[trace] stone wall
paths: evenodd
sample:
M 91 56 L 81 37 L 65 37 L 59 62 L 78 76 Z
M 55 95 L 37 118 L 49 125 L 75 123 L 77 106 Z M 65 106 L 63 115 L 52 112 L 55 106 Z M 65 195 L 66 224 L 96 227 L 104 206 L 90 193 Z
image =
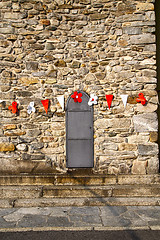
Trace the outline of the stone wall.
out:
M 0 0 L 0 99 L 4 101 L 0 105 L 0 174 L 9 174 L 28 173 L 32 174 L 43 173 L 66 172 L 65 143 L 65 113 L 61 108 L 56 97 L 65 94 L 65 102 L 74 90 L 83 90 L 89 94 L 94 93 L 99 97 L 98 105 L 94 105 L 94 149 L 95 173 L 116 174 L 153 174 L 158 172 L 159 167 L 157 137 L 158 124 L 156 111 L 158 104 L 158 99 L 156 89 L 156 50 L 154 0 L 58 0 L 11 0 Z M 147 99 L 147 104 L 143 106 L 135 101 L 141 91 Z M 14 100 L 18 102 L 18 114 L 13 114 L 8 108 Z M 108 109 L 105 94 L 114 94 L 114 99 L 110 110 Z M 31 100 L 35 102 L 36 112 L 29 115 L 27 111 L 27 107 Z M 41 103 L 41 99 L 50 99 L 50 105 L 47 115 Z M 129 94 L 128 102 L 125 110 L 119 94 Z

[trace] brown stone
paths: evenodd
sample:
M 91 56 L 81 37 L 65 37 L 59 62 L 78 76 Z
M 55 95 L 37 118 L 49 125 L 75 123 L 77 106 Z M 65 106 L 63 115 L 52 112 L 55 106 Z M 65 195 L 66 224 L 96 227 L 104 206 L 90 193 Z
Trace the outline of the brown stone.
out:
M 9 46 L 9 42 L 5 40 L 1 40 L 0 42 L 0 46 L 5 48 Z
M 40 141 L 43 142 L 47 143 L 48 142 L 53 142 L 55 139 L 55 137 L 51 136 L 43 136 L 45 137 L 41 137 Z
M 19 80 L 20 83 L 26 86 L 33 85 L 31 84 L 36 84 L 40 81 L 39 80 L 38 78 L 34 78 L 28 77 L 24 76 L 26 77 L 21 77 Z
M 150 132 L 150 142 L 157 142 L 158 140 L 158 133 L 156 132 Z
M 132 104 L 137 104 L 136 98 L 138 97 L 136 96 L 129 96 L 127 102 L 127 103 Z
M 48 26 L 50 25 L 50 20 L 46 19 L 41 19 L 39 22 L 40 24 Z
M 106 74 L 104 73 L 99 73 L 101 72 L 95 74 L 95 75 L 97 79 L 101 80 L 102 79 L 103 80 L 104 79 Z
M 67 66 L 65 61 L 61 59 L 59 60 L 58 60 L 53 64 L 57 67 L 66 67 Z
M 108 16 L 108 14 L 95 13 L 90 15 L 90 20 L 93 21 L 97 20 L 106 19 Z
M 24 131 L 18 130 L 14 130 L 12 131 L 7 131 L 3 134 L 6 136 L 19 136 L 24 135 L 27 133 Z
M 118 42 L 121 47 L 125 47 L 128 46 L 128 42 L 126 40 L 122 40 L 122 39 L 118 41 Z
M 36 44 L 31 44 L 31 48 L 33 48 L 35 50 L 42 50 L 46 47 L 45 46 L 41 44 L 35 43 Z
M 90 42 L 89 41 L 86 45 L 87 48 L 91 49 L 95 48 L 95 44 Z
M 136 9 L 135 3 L 134 5 L 133 3 L 129 1 L 124 1 L 126 2 L 119 2 L 117 6 L 117 14 L 118 16 L 123 15 L 127 13 L 128 14 L 132 14 Z
M 64 5 L 59 5 L 58 8 L 61 9 L 72 9 L 74 7 L 72 5 L 68 4 L 62 4 Z
M 14 151 L 15 149 L 15 147 L 13 143 L 0 143 L 0 152 Z
M 134 144 L 123 143 L 119 144 L 119 150 L 122 151 L 126 150 L 127 151 L 133 151 L 137 150 L 137 145 L 135 144 Z
M 9 130 L 16 129 L 18 127 L 14 124 L 7 124 L 9 125 L 4 125 L 3 128 L 5 130 Z
M 150 3 L 141 3 L 139 2 L 136 7 L 137 10 L 140 11 L 153 11 L 154 9 L 154 4 Z

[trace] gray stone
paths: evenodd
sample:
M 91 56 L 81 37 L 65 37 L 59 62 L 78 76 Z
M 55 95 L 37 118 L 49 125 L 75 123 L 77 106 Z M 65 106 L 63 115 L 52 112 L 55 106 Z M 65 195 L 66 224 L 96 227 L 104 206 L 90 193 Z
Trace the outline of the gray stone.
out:
M 27 149 L 27 148 L 26 144 L 18 144 L 16 147 L 17 150 L 22 151 L 26 151 Z
M 158 153 L 158 144 L 154 143 L 156 144 L 139 144 L 138 147 L 138 151 L 140 155 L 148 156 L 153 155 L 159 154 Z
M 146 114 L 141 114 L 133 116 L 133 118 L 134 128 L 136 132 L 150 132 L 157 131 L 158 129 L 158 124 L 157 113 L 148 113 Z
M 45 159 L 45 155 L 43 154 L 34 154 L 36 155 L 32 154 L 31 156 L 31 160 L 44 160 Z
M 48 226 L 46 219 L 46 217 L 45 216 L 37 215 L 39 216 L 29 215 L 30 214 L 26 215 L 21 219 L 23 220 L 19 221 L 17 227 L 44 227 Z
M 117 217 L 102 217 L 102 221 L 104 226 L 107 227 L 112 227 L 110 226 L 115 227 L 127 227 L 131 226 L 131 221 L 128 219 Z
M 105 207 L 100 207 L 101 212 L 104 217 L 107 216 L 113 217 L 117 216 L 117 217 L 122 214 L 123 214 L 127 211 L 127 207 L 123 207 L 119 208 L 118 206 L 103 206 Z
M 3 228 L 12 228 L 16 227 L 16 223 L 14 223 L 6 222 L 1 216 L 0 219 L 0 227 Z
M 11 208 L 10 209 L 8 208 L 4 209 L 0 209 L 0 217 L 5 216 L 14 212 L 16 210 Z
M 51 207 L 51 212 L 50 216 L 53 217 L 66 217 L 68 212 L 70 208 L 71 207 L 53 207 L 52 209 Z
M 37 70 L 38 68 L 38 62 L 37 62 L 29 61 L 31 62 L 26 62 L 26 69 L 29 70 Z
M 47 224 L 48 227 L 52 226 L 50 227 L 69 227 L 73 226 L 73 223 L 69 222 L 68 218 L 66 217 L 48 217 Z
M 33 129 L 31 130 L 27 130 L 27 135 L 31 137 L 36 137 L 40 135 L 41 133 L 42 132 L 38 129 Z
M 82 207 L 76 208 L 78 207 L 72 207 L 68 214 L 71 215 L 93 215 L 93 214 L 95 215 L 99 214 L 99 208 L 97 207 Z
M 148 34 L 142 34 L 140 35 L 135 35 L 130 37 L 131 44 L 146 44 L 155 43 L 155 39 L 156 41 L 155 36 L 156 35 Z
M 159 170 L 159 160 L 158 155 L 153 157 L 152 157 L 148 160 L 147 173 L 150 174 L 158 174 Z
M 125 27 L 124 26 L 123 31 L 124 34 L 133 35 L 138 35 L 142 33 L 142 29 L 137 27 Z
M 84 215 L 86 216 L 82 216 L 82 222 L 88 224 L 93 225 L 91 224 L 96 224 L 97 226 L 97 224 L 101 225 L 101 218 L 99 216 L 91 215 Z
M 13 27 L 9 27 L 7 28 L 0 28 L 0 33 L 5 34 L 13 34 L 15 30 Z
M 55 48 L 55 46 L 51 43 L 48 42 L 46 45 L 46 50 L 54 50 Z

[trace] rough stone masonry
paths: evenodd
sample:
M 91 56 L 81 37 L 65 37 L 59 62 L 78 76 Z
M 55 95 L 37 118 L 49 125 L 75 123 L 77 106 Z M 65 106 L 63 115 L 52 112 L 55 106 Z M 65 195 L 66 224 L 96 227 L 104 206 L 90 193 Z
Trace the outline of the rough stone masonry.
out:
M 156 48 L 154 0 L 41 0 L 0 0 L 0 100 L 4 100 L 0 104 L 0 174 L 17 174 L 24 173 L 29 174 L 67 172 L 65 146 L 65 113 L 61 108 L 56 97 L 64 94 L 66 102 L 70 94 L 76 90 L 82 90 L 89 94 L 94 93 L 99 97 L 98 105 L 94 105 L 94 173 L 115 174 L 153 174 L 158 173 L 159 167 L 157 137 L 158 126 L 157 113 L 158 99 L 156 89 Z M 136 102 L 136 98 L 141 91 L 147 100 L 146 107 Z M 105 94 L 114 94 L 114 99 L 110 110 L 108 109 Z M 47 115 L 41 103 L 41 99 L 50 99 L 50 105 Z M 29 115 L 27 111 L 27 106 L 32 100 L 35 104 L 36 112 Z M 15 100 L 18 104 L 18 114 L 13 114 L 8 108 Z M 126 109 L 124 109 L 123 103 L 120 97 L 121 93 L 129 95 Z

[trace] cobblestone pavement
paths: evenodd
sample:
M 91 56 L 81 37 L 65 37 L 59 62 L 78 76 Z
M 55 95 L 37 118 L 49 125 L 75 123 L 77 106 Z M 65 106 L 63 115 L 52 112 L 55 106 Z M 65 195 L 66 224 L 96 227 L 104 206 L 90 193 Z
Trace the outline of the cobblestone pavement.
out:
M 160 206 L 103 206 L 99 207 L 95 206 L 96 207 L 48 207 L 16 208 L 12 208 L 0 209 L 0 231 L 16 231 L 19 229 L 20 231 L 35 230 L 52 230 L 56 229 L 69 230 L 77 229 L 82 230 L 96 230 L 113 229 L 117 230 L 122 229 L 143 229 L 160 230 Z

